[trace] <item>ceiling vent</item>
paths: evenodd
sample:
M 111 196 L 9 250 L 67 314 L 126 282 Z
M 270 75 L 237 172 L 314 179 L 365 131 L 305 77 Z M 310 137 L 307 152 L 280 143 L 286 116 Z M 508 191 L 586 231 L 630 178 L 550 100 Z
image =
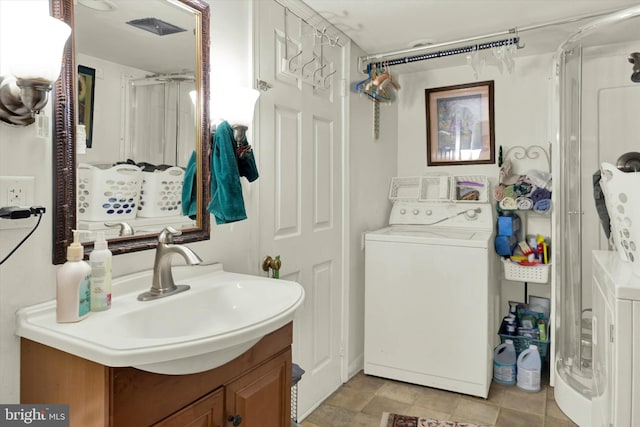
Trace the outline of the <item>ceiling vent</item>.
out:
M 166 22 L 162 20 L 155 18 L 143 18 L 126 22 L 128 24 L 143 30 L 148 31 L 157 35 L 163 36 L 180 32 L 187 31 L 182 28 Z

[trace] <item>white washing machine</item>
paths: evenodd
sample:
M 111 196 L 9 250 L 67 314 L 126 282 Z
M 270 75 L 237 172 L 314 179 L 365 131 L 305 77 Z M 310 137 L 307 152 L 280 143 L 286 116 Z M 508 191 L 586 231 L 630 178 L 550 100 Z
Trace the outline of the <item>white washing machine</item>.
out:
M 640 426 L 640 277 L 633 273 L 632 265 L 621 260 L 615 251 L 593 251 L 593 258 L 593 371 L 592 404 L 591 408 L 592 420 L 591 425 L 595 427 L 607 426 Z
M 499 324 L 499 300 L 496 273 L 497 258 L 493 250 L 493 231 L 494 227 L 493 206 L 486 202 L 468 202 L 464 203 L 399 199 L 394 201 L 388 227 L 367 233 L 365 237 L 365 335 L 364 372 L 368 374 L 487 398 L 491 382 L 493 350 L 498 341 L 497 332 Z

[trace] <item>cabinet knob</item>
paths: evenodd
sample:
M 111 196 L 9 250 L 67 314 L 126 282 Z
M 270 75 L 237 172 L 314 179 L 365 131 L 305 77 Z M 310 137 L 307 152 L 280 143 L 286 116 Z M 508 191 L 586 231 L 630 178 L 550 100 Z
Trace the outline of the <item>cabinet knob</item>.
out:
M 239 426 L 242 422 L 242 417 L 239 415 L 231 415 L 226 419 L 230 422 L 232 422 L 232 425 L 235 426 Z

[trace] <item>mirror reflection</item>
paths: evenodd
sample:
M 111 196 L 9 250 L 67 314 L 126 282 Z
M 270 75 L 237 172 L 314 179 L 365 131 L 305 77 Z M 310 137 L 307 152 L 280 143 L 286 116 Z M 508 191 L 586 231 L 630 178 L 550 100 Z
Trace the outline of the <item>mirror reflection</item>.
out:
M 157 234 L 167 225 L 183 230 L 196 227 L 196 209 L 188 210 L 191 195 L 182 193 L 184 179 L 194 181 L 198 132 L 197 108 L 198 96 L 196 73 L 198 65 L 197 15 L 181 3 L 167 0 L 111 1 L 79 0 L 74 4 L 75 51 L 78 70 L 77 92 L 78 124 L 76 151 L 77 229 L 93 231 L 82 235 L 84 241 L 93 241 L 97 230 L 103 230 L 109 239 L 131 235 Z

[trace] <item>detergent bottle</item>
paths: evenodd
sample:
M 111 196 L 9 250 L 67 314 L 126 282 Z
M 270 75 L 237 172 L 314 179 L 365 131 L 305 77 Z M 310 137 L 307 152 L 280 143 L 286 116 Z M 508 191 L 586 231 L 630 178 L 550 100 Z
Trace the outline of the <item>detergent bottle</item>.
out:
M 515 347 L 512 340 L 506 339 L 504 343 L 497 346 L 494 350 L 493 375 L 494 382 L 495 381 L 502 384 L 512 385 L 516 383 L 516 361 L 517 363 Z
M 532 344 L 517 357 L 517 387 L 525 391 L 534 392 L 540 391 L 541 361 L 537 346 Z

